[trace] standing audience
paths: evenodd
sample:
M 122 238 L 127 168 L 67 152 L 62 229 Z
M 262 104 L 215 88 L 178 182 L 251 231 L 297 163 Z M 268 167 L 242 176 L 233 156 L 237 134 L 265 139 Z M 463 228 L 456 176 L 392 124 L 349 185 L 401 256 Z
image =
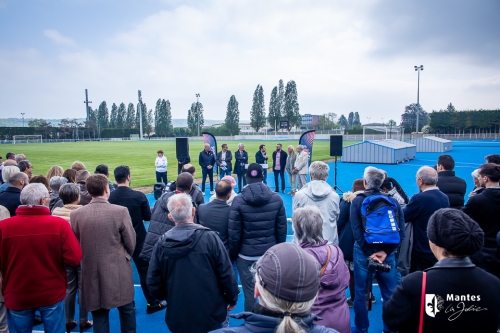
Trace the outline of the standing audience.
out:
M 442 208 L 450 208 L 449 198 L 440 191 L 436 184 L 438 180 L 438 173 L 431 167 L 427 166 L 423 166 L 416 172 L 416 182 L 420 192 L 412 196 L 408 204 L 403 209 L 404 218 L 406 223 L 412 223 L 413 229 L 413 239 L 411 256 L 410 273 L 426 269 L 432 267 L 437 261 L 431 250 L 427 236 L 427 226 L 429 219 L 433 213 Z
M 323 239 L 338 246 L 338 239 L 337 222 L 339 215 L 339 204 L 340 200 L 339 196 L 326 181 L 328 177 L 329 168 L 327 164 L 320 161 L 316 161 L 311 164 L 310 169 L 310 175 L 311 181 L 301 188 L 301 189 L 293 198 L 293 209 L 295 209 L 307 206 L 315 206 L 321 211 L 323 223 Z
M 15 157 L 15 161 L 18 165 L 21 161 L 23 161 L 27 159 L 25 155 L 23 154 L 16 154 Z
M 496 237 L 500 230 L 500 165 L 492 163 L 488 163 L 480 166 L 478 171 L 479 177 L 479 185 L 485 189 L 480 193 L 470 198 L 465 206 L 462 210 L 474 220 L 477 222 L 484 232 L 484 245 L 479 251 L 470 257 L 475 265 L 482 268 L 500 278 L 500 249 L 496 241 Z
M 365 302 L 365 296 L 368 278 L 373 273 L 369 270 L 368 263 L 368 258 L 379 264 L 385 263 L 390 267 L 388 272 L 376 270 L 375 274 L 384 302 L 389 299 L 397 285 L 397 278 L 395 254 L 397 248 L 397 244 L 370 244 L 365 240 L 364 233 L 365 229 L 362 220 L 361 207 L 364 200 L 368 197 L 374 195 L 380 195 L 380 187 L 384 180 L 385 176 L 382 170 L 370 166 L 365 169 L 363 178 L 365 190 L 362 194 L 358 194 L 356 198 L 352 201 L 350 211 L 350 219 L 355 241 L 354 252 L 355 299 L 353 304 L 355 316 L 355 325 L 357 332 L 364 333 L 368 332 L 369 325 L 368 312 Z M 400 218 L 395 222 L 399 230 L 400 238 L 404 239 L 404 219 L 402 211 L 397 201 L 391 199 L 397 206 L 397 215 Z M 384 331 L 389 332 L 389 328 L 384 324 Z
M 340 248 L 333 244 L 329 244 L 327 240 L 323 238 L 323 225 L 321 212 L 317 207 L 311 206 L 307 206 L 304 208 L 299 208 L 293 211 L 292 221 L 297 240 L 301 247 L 318 261 L 320 268 L 320 285 L 317 297 L 312 307 L 311 311 L 323 319 L 320 323 L 327 327 L 335 329 L 341 333 L 351 333 L 349 309 L 346 298 L 345 290 L 349 284 L 349 271 L 344 261 L 344 257 Z
M 461 178 L 456 176 L 454 171 L 455 163 L 453 157 L 449 155 L 440 155 L 437 163 L 438 179 L 437 186 L 440 190 L 442 192 L 448 196 L 451 208 L 461 209 L 464 205 L 464 199 L 466 192 L 466 182 Z
M 16 166 L 5 166 L 2 172 L 2 177 L 4 182 L 0 187 L 0 193 L 6 190 L 10 185 L 9 180 L 10 182 L 10 175 L 13 173 L 20 172 L 20 169 Z
M 432 268 L 412 273 L 405 277 L 384 306 L 383 317 L 384 323 L 393 331 L 403 333 L 418 332 L 421 303 L 424 299 L 425 313 L 423 317 L 423 332 L 435 333 L 448 332 L 497 332 L 500 322 L 500 280 L 496 277 L 475 266 L 469 257 L 481 249 L 483 242 L 483 232 L 478 224 L 461 211 L 454 209 L 447 208 L 439 210 L 433 214 L 429 220 L 427 231 L 430 247 L 438 261 Z M 424 275 L 426 279 L 425 290 L 422 289 Z
M 49 208 L 52 212 L 54 208 L 59 207 L 63 207 L 64 205 L 61 200 L 59 196 L 59 191 L 60 187 L 68 182 L 66 178 L 58 176 L 55 176 L 50 179 L 50 189 L 51 187 L 50 200 Z
M 77 291 L 80 295 L 79 300 L 79 325 L 81 330 L 89 328 L 93 326 L 93 322 L 88 319 L 88 312 L 81 301 L 81 266 L 71 266 L 65 265 L 67 273 L 68 279 L 65 301 L 66 325 L 66 330 L 72 330 L 78 325 L 74 318 L 75 317 L 76 301 L 76 297 Z M 59 195 L 64 205 L 63 207 L 57 207 L 52 211 L 52 215 L 61 217 L 70 223 L 70 213 L 75 210 L 81 207 L 78 203 L 80 199 L 80 190 L 77 184 L 68 183 L 61 186 L 59 190 Z
M 105 175 L 108 179 L 108 185 L 110 189 L 111 193 L 112 192 L 116 189 L 116 185 L 110 181 L 109 180 L 109 170 L 108 166 L 104 164 L 101 164 L 96 167 L 94 174 L 100 174 Z
M 225 176 L 231 176 L 232 168 L 232 154 L 230 150 L 228 150 L 228 145 L 223 143 L 221 147 L 222 149 L 221 151 L 217 153 L 216 164 L 218 165 L 219 169 L 219 178 L 221 179 Z
M 112 204 L 122 206 L 127 208 L 131 218 L 136 237 L 136 245 L 132 257 L 138 272 L 142 291 L 147 302 L 146 314 L 151 314 L 165 308 L 166 303 L 154 298 L 148 290 L 146 281 L 149 262 L 140 257 L 147 232 L 143 223 L 151 220 L 151 212 L 148 200 L 145 194 L 139 191 L 136 191 L 130 188 L 131 176 L 129 167 L 122 165 L 114 169 L 114 178 L 118 185 L 115 191 L 111 192 L 108 201 Z
M 287 232 L 286 211 L 280 196 L 263 183 L 263 173 L 261 165 L 253 163 L 248 166 L 246 177 L 247 185 L 243 188 L 242 193 L 233 200 L 229 217 L 229 248 L 231 260 L 236 261 L 240 277 L 245 300 L 244 311 L 251 311 L 255 303 L 254 292 L 254 276 L 250 269 L 256 261 L 271 247 L 276 244 L 285 242 Z
M 170 331 L 174 333 L 188 332 L 195 333 L 207 332 L 221 327 L 229 311 L 235 307 L 238 297 L 238 289 L 229 257 L 223 244 L 216 233 L 205 227 L 193 223 L 195 212 L 191 197 L 186 194 L 179 194 L 171 197 L 168 203 L 169 218 L 175 222 L 175 227 L 163 234 L 154 247 L 151 258 L 147 281 L 150 292 L 158 299 L 166 299 L 169 305 L 166 312 L 165 320 Z
M 314 303 L 320 287 L 319 269 L 317 260 L 304 250 L 292 243 L 283 243 L 274 246 L 267 250 L 263 256 L 256 262 L 254 276 L 255 283 L 254 294 L 259 300 L 251 310 L 232 316 L 237 319 L 243 319 L 244 323 L 238 327 L 230 327 L 221 329 L 214 332 L 238 333 L 243 332 L 278 333 L 336 333 L 337 331 L 314 323 L 314 321 L 323 322 L 311 309 Z
M 109 310 L 117 307 L 120 314 L 121 333 L 136 333 L 136 319 L 131 258 L 136 245 L 136 236 L 128 210 L 124 207 L 113 205 L 108 202 L 109 194 L 108 180 L 105 175 L 90 175 L 86 182 L 88 192 L 92 197 L 92 201 L 87 205 L 71 212 L 70 217 L 72 227 L 79 241 L 84 255 L 81 266 L 82 288 L 82 302 L 86 311 L 91 311 L 94 322 L 94 332 L 110 333 L 109 320 Z
M 6 310 L 2 289 L 2 281 L 1 272 L 0 275 L 0 332 L 5 333 L 9 333 L 9 330 L 7 322 L 7 308 Z M 1 221 L 10 217 L 8 210 L 4 207 L 0 205 L 0 221 Z
M 47 189 L 48 191 L 52 190 L 50 188 L 50 183 L 47 177 L 43 175 L 39 174 L 41 175 L 34 176 L 30 179 L 30 183 L 39 183 L 44 185 Z
M 350 277 L 349 284 L 350 298 L 346 300 L 350 308 L 353 306 L 353 302 L 355 298 L 354 273 L 354 265 L 353 254 L 354 242 L 355 244 L 350 218 L 350 208 L 352 202 L 357 195 L 363 193 L 364 190 L 363 179 L 358 179 L 353 182 L 352 188 L 352 192 L 345 192 L 343 195 L 339 205 L 340 209 L 339 218 L 337 223 L 339 236 L 339 246 L 343 253 L 346 265 L 349 269 Z
M 226 200 L 226 204 L 230 206 L 231 206 L 234 199 L 237 195 L 237 194 L 234 190 L 236 183 L 235 179 L 231 176 L 225 176 L 220 180 L 225 180 L 231 183 L 231 194 L 229 198 L 229 199 Z M 209 201 L 211 202 L 216 199 L 216 195 L 212 195 L 214 196 L 211 196 Z
M 71 170 L 72 169 L 76 171 L 87 170 L 86 166 L 82 162 L 78 161 L 74 161 L 71 166 Z
M 21 205 L 17 210 L 17 216 L 4 220 L 0 224 L 0 269 L 3 280 L 2 290 L 7 310 L 8 323 L 10 332 L 31 332 L 36 311 L 40 311 L 45 333 L 60 333 L 65 331 L 64 301 L 67 284 L 67 274 L 64 265 L 77 266 L 82 258 L 82 251 L 74 234 L 69 224 L 62 218 L 50 216 L 48 205 L 50 200 L 48 190 L 41 184 L 29 184 L 21 192 Z
M 87 170 L 80 170 L 76 172 L 76 182 L 80 187 L 80 200 L 79 204 L 82 205 L 87 205 L 92 200 L 92 196 L 89 193 L 86 187 L 86 182 L 90 174 Z
M 52 177 L 57 176 L 63 176 L 64 172 L 64 170 L 61 166 L 57 165 L 53 165 L 48 171 L 46 175 L 46 177 L 50 180 Z
M 26 160 L 24 160 L 20 162 L 19 161 L 18 166 L 21 172 L 24 172 L 28 177 L 28 179 L 31 179 L 33 170 L 33 167 L 30 161 Z
M 263 169 L 263 183 L 267 185 L 267 181 L 268 161 L 268 157 L 266 151 L 266 146 L 262 144 L 259 146 L 259 150 L 255 155 L 256 163 L 261 165 Z
M 68 180 L 68 182 L 75 183 L 76 185 L 76 175 L 77 171 L 73 169 L 69 169 L 65 170 L 62 176 Z
M 16 210 L 21 204 L 20 198 L 22 189 L 29 184 L 28 176 L 22 172 L 15 172 L 10 175 L 10 186 L 4 191 L 0 193 L 0 205 L 1 205 L 8 209 L 11 217 L 16 215 Z

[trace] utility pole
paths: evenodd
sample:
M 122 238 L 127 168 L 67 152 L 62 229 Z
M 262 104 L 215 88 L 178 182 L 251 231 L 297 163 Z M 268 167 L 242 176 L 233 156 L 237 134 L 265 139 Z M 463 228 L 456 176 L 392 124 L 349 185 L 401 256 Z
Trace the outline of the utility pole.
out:
M 143 138 L 143 133 L 142 116 L 142 99 L 141 90 L 138 90 L 138 102 L 139 100 L 138 108 L 139 115 L 140 131 L 140 140 L 144 139 Z
M 199 100 L 200 94 L 198 93 L 196 93 L 197 103 L 197 122 L 198 134 L 197 132 L 198 138 L 200 135 L 200 117 Z
M 89 90 L 85 89 L 85 93 L 86 99 L 84 102 L 86 105 L 86 121 L 88 122 L 90 121 L 90 117 L 89 106 L 88 104 L 93 102 L 92 101 L 88 101 L 88 91 Z
M 416 132 L 418 136 L 419 128 L 419 114 L 420 110 L 419 97 L 419 87 L 420 75 L 420 71 L 424 70 L 424 66 L 422 65 L 418 66 L 414 66 L 415 71 L 419 72 L 418 73 L 418 77 L 417 96 L 417 101 L 416 120 Z
M 24 123 L 24 117 L 25 113 L 21 113 L 22 117 L 23 127 L 25 126 Z

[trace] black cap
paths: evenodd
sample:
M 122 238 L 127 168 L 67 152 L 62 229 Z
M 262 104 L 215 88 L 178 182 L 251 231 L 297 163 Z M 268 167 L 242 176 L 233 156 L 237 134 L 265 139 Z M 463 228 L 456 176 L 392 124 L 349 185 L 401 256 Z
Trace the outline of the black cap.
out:
M 251 163 L 253 164 L 249 164 L 246 173 L 246 179 L 247 183 L 249 183 L 262 182 L 263 178 L 263 169 L 261 165 L 256 163 Z
M 291 243 L 282 243 L 272 247 L 257 261 L 256 266 L 258 276 L 261 286 L 277 298 L 288 301 L 295 302 L 306 302 L 315 298 L 318 292 L 319 286 L 319 263 L 314 257 L 295 244 Z
M 445 249 L 454 255 L 461 256 L 471 256 L 482 248 L 484 241 L 484 232 L 478 224 L 466 214 L 460 210 L 449 208 L 445 208 L 437 211 L 431 216 L 428 223 L 427 232 L 429 240 L 436 245 Z

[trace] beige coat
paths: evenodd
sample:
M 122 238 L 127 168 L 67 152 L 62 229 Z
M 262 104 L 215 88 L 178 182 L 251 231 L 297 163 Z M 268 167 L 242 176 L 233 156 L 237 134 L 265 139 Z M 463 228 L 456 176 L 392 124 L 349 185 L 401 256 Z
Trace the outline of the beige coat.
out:
M 53 216 L 57 216 L 63 218 L 67 221 L 70 222 L 70 214 L 72 211 L 82 207 L 81 205 L 77 205 L 67 204 L 69 205 L 65 205 L 62 207 L 57 207 L 53 209 L 52 214 Z
M 301 153 L 297 155 L 295 163 L 295 168 L 297 168 L 299 176 L 300 175 L 306 175 L 308 172 L 309 166 L 308 161 L 309 163 L 309 154 L 308 154 L 304 151 L 301 152 Z
M 81 271 L 82 285 L 81 289 L 83 306 L 89 311 L 115 308 L 132 302 L 134 298 L 134 289 L 132 272 L 131 257 L 136 245 L 136 236 L 128 210 L 124 207 L 110 204 L 107 200 L 100 198 L 95 198 L 87 205 L 71 212 L 70 217 L 72 227 L 81 245 L 83 256 L 81 263 Z

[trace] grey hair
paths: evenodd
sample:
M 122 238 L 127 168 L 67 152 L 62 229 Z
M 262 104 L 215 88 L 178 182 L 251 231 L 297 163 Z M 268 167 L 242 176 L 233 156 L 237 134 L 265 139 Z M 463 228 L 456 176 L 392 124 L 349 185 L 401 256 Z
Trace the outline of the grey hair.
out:
M 328 165 L 325 163 L 321 161 L 316 161 L 311 163 L 309 173 L 310 171 L 310 176 L 312 180 L 320 180 L 325 181 L 328 177 L 328 173 L 330 169 Z
M 64 177 L 59 176 L 55 176 L 50 179 L 50 186 L 51 190 L 55 193 L 58 193 L 60 188 L 64 183 L 65 185 L 68 181 L 68 179 Z
M 312 245 L 316 245 L 324 241 L 323 236 L 323 220 L 321 215 L 321 211 L 315 206 L 308 206 L 296 209 L 293 213 L 292 218 L 292 222 L 295 236 L 300 243 L 306 243 Z
M 290 145 L 286 148 L 289 149 L 291 148 L 293 151 L 295 149 L 293 145 Z
M 471 174 L 471 175 L 474 179 L 478 179 L 479 177 L 479 169 L 475 169 Z
M 304 149 L 303 145 L 299 145 L 301 144 L 297 145 L 296 149 L 297 148 Z
M 434 185 L 437 183 L 438 179 L 438 175 L 436 170 L 431 167 L 427 166 L 423 166 L 418 170 L 416 175 L 417 179 L 422 179 L 424 185 Z
M 23 154 L 16 154 L 15 159 L 16 163 L 19 163 L 21 161 L 26 160 L 26 156 Z
M 0 205 L 0 221 L 6 219 L 10 217 L 10 213 L 8 209 L 3 206 Z
M 2 171 L 2 177 L 4 182 L 8 183 L 10 180 L 10 175 L 15 172 L 20 172 L 20 171 L 19 167 L 15 166 L 6 166 Z
M 239 149 L 242 145 L 243 146 L 245 145 L 243 143 L 239 143 L 238 146 Z
M 363 177 L 369 189 L 379 189 L 385 179 L 385 175 L 383 171 L 374 167 L 370 166 L 366 168 L 365 168 Z
M 20 197 L 21 204 L 26 205 L 40 205 L 41 200 L 49 196 L 47 189 L 43 184 L 37 183 L 32 183 L 34 184 L 29 184 L 23 188 L 21 192 Z
M 175 223 L 181 223 L 186 222 L 190 220 L 192 216 L 192 199 L 190 195 L 183 193 L 179 193 L 181 194 L 176 194 L 170 197 L 167 204 L 167 208 Z

